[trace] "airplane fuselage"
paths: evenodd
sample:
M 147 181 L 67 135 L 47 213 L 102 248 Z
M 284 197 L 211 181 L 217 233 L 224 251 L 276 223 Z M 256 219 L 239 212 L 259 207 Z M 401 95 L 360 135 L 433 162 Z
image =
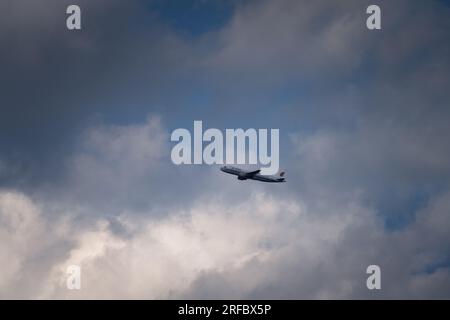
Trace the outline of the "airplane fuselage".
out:
M 242 170 L 242 169 L 230 166 L 223 166 L 220 170 L 227 173 L 232 174 L 237 176 L 239 180 L 248 180 L 246 179 L 256 180 L 264 182 L 269 182 L 274 183 L 285 182 L 285 178 L 281 176 L 275 176 L 263 175 L 259 174 L 259 170 L 254 171 L 250 171 Z

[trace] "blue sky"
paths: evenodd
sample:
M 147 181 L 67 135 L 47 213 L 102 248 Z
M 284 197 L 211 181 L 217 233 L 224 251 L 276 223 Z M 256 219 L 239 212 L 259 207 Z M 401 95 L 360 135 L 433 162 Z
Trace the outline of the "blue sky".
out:
M 200 36 L 207 32 L 213 31 L 222 28 L 232 17 L 234 7 L 239 1 L 213 1 L 189 0 L 181 3 L 176 1 L 146 1 L 146 7 L 152 12 L 156 11 L 159 16 L 168 24 L 180 33 L 191 35 L 195 37 Z

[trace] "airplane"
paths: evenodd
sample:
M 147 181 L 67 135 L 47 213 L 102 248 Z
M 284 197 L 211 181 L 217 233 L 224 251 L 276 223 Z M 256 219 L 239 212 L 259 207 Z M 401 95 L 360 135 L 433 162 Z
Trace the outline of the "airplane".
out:
M 224 166 L 219 169 L 222 171 L 230 174 L 237 175 L 238 180 L 246 180 L 248 179 L 261 181 L 266 182 L 276 183 L 281 182 L 285 182 L 285 180 L 284 176 L 285 172 L 281 171 L 279 175 L 261 175 L 260 172 L 262 170 L 248 171 L 238 168 L 230 166 Z

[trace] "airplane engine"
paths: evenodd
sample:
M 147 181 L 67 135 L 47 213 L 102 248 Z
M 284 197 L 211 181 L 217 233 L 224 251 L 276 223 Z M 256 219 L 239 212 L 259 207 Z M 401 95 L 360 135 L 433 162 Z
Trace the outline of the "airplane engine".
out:
M 244 176 L 240 175 L 236 178 L 238 178 L 238 180 L 246 180 L 248 179 Z

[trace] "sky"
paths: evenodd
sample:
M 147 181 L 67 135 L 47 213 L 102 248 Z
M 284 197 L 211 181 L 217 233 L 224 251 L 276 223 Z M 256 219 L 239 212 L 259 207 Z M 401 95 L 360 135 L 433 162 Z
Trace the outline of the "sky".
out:
M 450 299 L 450 150 L 447 139 L 450 135 L 450 7 L 446 1 L 399 0 L 395 1 L 225 0 L 154 1 L 84 0 L 5 0 L 0 3 L 0 263 L 0 298 L 49 299 L 213 299 Z M 286 171 L 286 184 L 266 184 L 255 181 L 241 181 L 220 171 L 218 165 L 174 165 L 170 159 L 170 133 L 177 128 L 193 129 L 193 120 L 202 120 L 204 128 L 276 128 L 280 130 L 280 167 Z M 81 7 L 82 30 L 70 31 L 66 28 L 66 6 L 75 3 Z M 381 7 L 382 30 L 366 29 L 366 8 L 372 3 Z M 81 290 L 68 290 L 66 284 L 68 265 L 81 266 Z M 377 264 L 381 270 L 381 290 L 368 290 L 366 267 Z

